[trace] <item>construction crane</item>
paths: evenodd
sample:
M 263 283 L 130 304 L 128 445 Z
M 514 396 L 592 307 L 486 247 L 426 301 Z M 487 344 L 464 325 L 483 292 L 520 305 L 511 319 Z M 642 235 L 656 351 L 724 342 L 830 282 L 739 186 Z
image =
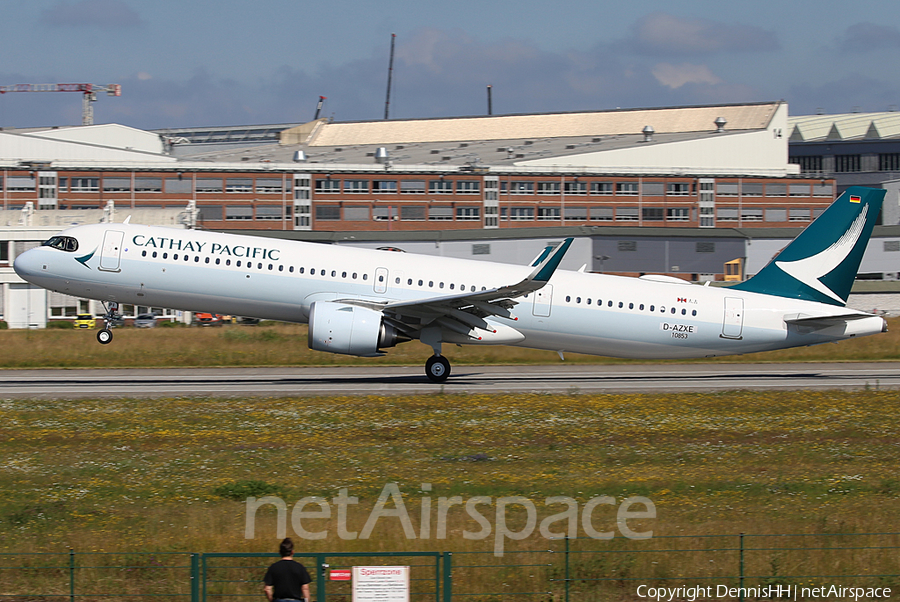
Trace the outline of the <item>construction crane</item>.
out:
M 17 84 L 10 86 L 0 86 L 0 94 L 15 92 L 79 92 L 83 94 L 82 125 L 93 125 L 93 111 L 92 102 L 97 101 L 97 92 L 105 92 L 110 96 L 121 96 L 121 85 L 117 84 L 104 85 L 88 84 Z

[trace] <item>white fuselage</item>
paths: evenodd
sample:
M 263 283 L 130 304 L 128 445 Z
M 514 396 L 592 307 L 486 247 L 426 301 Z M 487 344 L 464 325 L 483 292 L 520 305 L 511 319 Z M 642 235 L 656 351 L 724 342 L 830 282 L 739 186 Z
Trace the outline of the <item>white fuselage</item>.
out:
M 531 267 L 208 232 L 122 224 L 80 226 L 63 233 L 78 238 L 80 248 L 74 253 L 43 246 L 18 256 L 15 269 L 28 282 L 69 295 L 122 303 L 249 316 L 294 322 L 306 322 L 312 302 L 354 299 L 378 302 L 427 299 L 516 283 L 528 275 Z M 831 305 L 713 287 L 558 270 L 543 289 L 520 298 L 511 313 L 517 320 L 494 317 L 489 320 L 515 328 L 526 337 L 518 346 L 629 358 L 683 358 L 736 354 L 822 343 L 883 331 L 883 319 L 873 315 L 840 322 L 827 328 L 809 329 L 787 324 L 785 318 L 847 314 L 849 310 Z M 107 231 L 123 233 L 118 247 L 109 238 Z

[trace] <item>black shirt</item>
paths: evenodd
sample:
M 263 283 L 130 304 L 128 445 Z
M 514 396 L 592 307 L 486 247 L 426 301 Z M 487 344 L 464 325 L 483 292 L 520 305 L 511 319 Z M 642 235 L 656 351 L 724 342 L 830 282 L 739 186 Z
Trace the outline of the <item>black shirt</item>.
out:
M 294 599 L 299 600 L 303 599 L 302 586 L 312 582 L 309 574 L 303 565 L 295 561 L 282 559 L 269 567 L 264 578 L 264 585 L 273 586 L 273 599 Z

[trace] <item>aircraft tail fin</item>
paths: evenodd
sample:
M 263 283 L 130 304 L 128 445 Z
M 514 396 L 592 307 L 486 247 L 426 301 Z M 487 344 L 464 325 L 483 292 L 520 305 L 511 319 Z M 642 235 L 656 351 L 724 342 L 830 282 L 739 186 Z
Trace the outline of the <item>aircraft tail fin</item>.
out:
M 813 301 L 840 306 L 845 305 L 882 204 L 886 190 L 853 186 L 849 188 L 796 238 L 759 272 L 748 280 L 730 288 L 738 290 Z

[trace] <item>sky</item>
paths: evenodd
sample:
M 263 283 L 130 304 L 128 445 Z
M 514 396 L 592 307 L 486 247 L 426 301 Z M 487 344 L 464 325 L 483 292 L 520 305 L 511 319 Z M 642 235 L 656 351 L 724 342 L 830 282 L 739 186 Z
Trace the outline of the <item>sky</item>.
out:
M 319 95 L 327 97 L 322 115 L 340 121 L 372 120 L 384 117 L 391 33 L 396 35 L 390 118 L 420 118 L 487 114 L 487 85 L 493 86 L 493 114 L 572 111 L 786 100 L 792 115 L 890 110 L 900 108 L 900 1 L 858 0 L 850 5 L 829 0 L 680 1 L 524 0 L 319 0 L 6 0 L 0 27 L 0 86 L 21 83 L 63 83 L 122 84 L 122 97 L 101 96 L 94 105 L 95 123 L 118 123 L 142 129 L 307 122 L 313 118 Z M 0 95 L 0 127 L 75 125 L 82 121 L 79 93 L 9 93 Z

